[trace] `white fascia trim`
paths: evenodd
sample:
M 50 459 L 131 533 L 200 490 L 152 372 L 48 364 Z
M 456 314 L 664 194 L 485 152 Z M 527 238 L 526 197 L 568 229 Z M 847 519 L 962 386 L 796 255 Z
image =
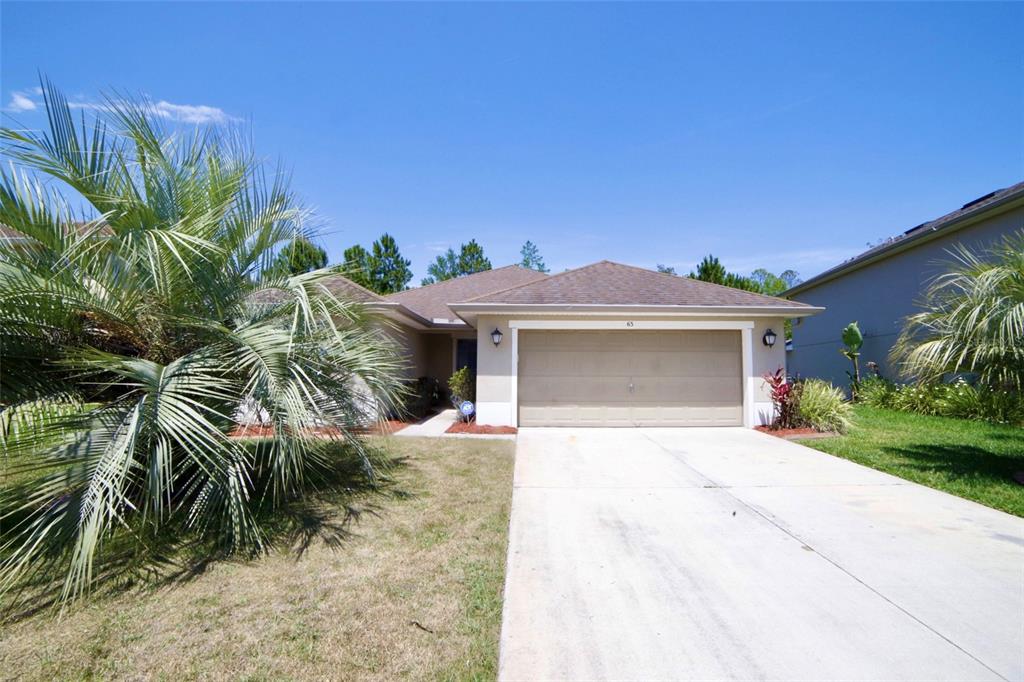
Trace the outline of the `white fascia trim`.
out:
M 751 330 L 755 326 L 753 321 L 743 320 L 700 321 L 696 320 L 631 320 L 627 319 L 611 320 L 549 320 L 509 320 L 508 325 L 509 329 L 560 330 Z
M 465 319 L 464 314 L 473 315 L 497 314 L 502 315 L 518 314 L 527 315 L 579 315 L 583 316 L 614 315 L 627 313 L 632 316 L 657 316 L 672 315 L 676 316 L 741 317 L 783 317 L 788 319 L 813 315 L 824 311 L 825 307 L 809 306 L 794 307 L 786 306 L 729 306 L 707 305 L 577 304 L 518 304 L 490 303 L 484 304 L 464 303 L 448 305 Z

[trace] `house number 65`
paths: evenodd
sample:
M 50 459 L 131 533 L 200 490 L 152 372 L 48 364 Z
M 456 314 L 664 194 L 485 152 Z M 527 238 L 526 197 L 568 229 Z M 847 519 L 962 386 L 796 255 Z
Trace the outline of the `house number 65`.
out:
M 635 326 L 633 321 L 626 321 L 625 324 L 625 326 L 630 328 Z

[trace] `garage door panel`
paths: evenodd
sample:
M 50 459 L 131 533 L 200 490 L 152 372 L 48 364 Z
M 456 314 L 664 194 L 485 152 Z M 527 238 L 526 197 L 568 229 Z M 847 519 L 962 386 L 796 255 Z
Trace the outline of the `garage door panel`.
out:
M 629 400 L 628 377 L 585 377 L 575 378 L 570 382 L 559 376 L 546 376 L 524 383 L 519 392 L 521 403 L 544 403 L 548 404 L 569 403 L 587 403 L 606 404 L 609 400 L 614 403 Z
M 532 331 L 519 332 L 519 419 L 522 426 L 634 426 L 737 425 L 742 423 L 741 343 L 739 331 Z
M 658 401 L 670 404 L 674 403 L 697 404 L 742 404 L 742 391 L 735 381 L 727 378 L 715 377 L 647 377 L 642 379 L 634 379 L 634 394 L 637 401 L 643 402 Z
M 690 352 L 682 351 L 674 353 L 670 352 L 644 353 L 637 354 L 631 363 L 632 367 L 631 376 L 655 376 L 720 377 L 724 376 L 737 377 L 741 370 L 741 359 L 738 352 Z
M 738 406 L 723 405 L 687 406 L 653 404 L 655 405 L 638 405 L 634 407 L 633 417 L 635 421 L 654 426 L 676 426 L 680 425 L 699 426 L 726 426 L 735 425 L 742 420 L 742 408 Z
M 520 350 L 520 374 L 526 376 L 586 376 L 590 375 L 629 376 L 631 371 L 631 359 L 620 352 L 600 351 L 576 352 L 541 350 L 525 353 Z

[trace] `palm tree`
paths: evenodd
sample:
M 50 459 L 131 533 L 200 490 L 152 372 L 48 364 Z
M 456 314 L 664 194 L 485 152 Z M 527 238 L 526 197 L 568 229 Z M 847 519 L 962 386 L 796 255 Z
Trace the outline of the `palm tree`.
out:
M 892 351 L 892 357 L 905 376 L 925 381 L 938 380 L 953 373 L 975 373 L 980 383 L 993 388 L 1020 391 L 1024 385 L 1024 230 L 1005 238 L 988 249 L 976 252 L 960 245 L 951 251 L 953 258 L 946 272 L 933 280 L 927 288 L 921 312 L 910 316 Z
M 370 467 L 357 427 L 392 408 L 400 393 L 399 357 L 376 320 L 357 304 L 336 298 L 324 285 L 324 270 L 289 277 L 269 267 L 282 246 L 308 234 L 303 227 L 307 215 L 291 194 L 283 172 L 267 172 L 232 131 L 203 128 L 188 133 L 163 129 L 146 103 L 110 98 L 90 122 L 76 122 L 65 98 L 47 82 L 44 91 L 49 127 L 44 133 L 0 129 L 10 170 L 0 170 L 0 425 L 8 485 L 0 491 L 0 593 L 55 568 L 63 581 L 62 600 L 82 596 L 102 566 L 104 548 L 126 540 L 137 549 L 167 529 L 218 543 L 228 551 L 259 551 L 267 540 L 256 513 L 302 494 L 310 478 L 332 466 L 333 452 L 352 453 Z M 273 433 L 256 444 L 229 435 L 256 415 Z

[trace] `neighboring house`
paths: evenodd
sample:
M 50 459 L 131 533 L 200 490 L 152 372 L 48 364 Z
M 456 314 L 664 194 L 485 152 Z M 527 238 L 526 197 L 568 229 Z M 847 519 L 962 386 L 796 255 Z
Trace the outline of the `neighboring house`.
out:
M 783 320 L 817 314 L 821 308 L 666 274 L 605 261 L 550 276 L 512 265 L 382 297 L 358 287 L 358 298 L 396 322 L 396 335 L 408 354 L 410 377 L 429 376 L 445 381 L 456 367 L 470 366 L 477 375 L 477 419 L 480 424 L 523 426 L 750 426 L 771 421 L 772 406 L 761 376 L 784 365 Z M 778 340 L 770 347 L 764 338 L 770 328 Z
M 793 346 L 788 358 L 789 373 L 803 377 L 817 377 L 842 385 L 849 383 L 846 373 L 851 363 L 840 354 L 842 329 L 851 321 L 857 321 L 865 339 L 859 360 L 864 373 L 868 361 L 878 362 L 884 376 L 893 377 L 896 373 L 887 358 L 906 317 L 916 312 L 928 282 L 943 271 L 952 257 L 949 251 L 959 243 L 975 251 L 984 248 L 1012 233 L 1024 229 L 1024 182 L 985 195 L 940 218 L 921 224 L 781 294 L 826 309 L 821 315 L 796 321 L 793 328 Z

